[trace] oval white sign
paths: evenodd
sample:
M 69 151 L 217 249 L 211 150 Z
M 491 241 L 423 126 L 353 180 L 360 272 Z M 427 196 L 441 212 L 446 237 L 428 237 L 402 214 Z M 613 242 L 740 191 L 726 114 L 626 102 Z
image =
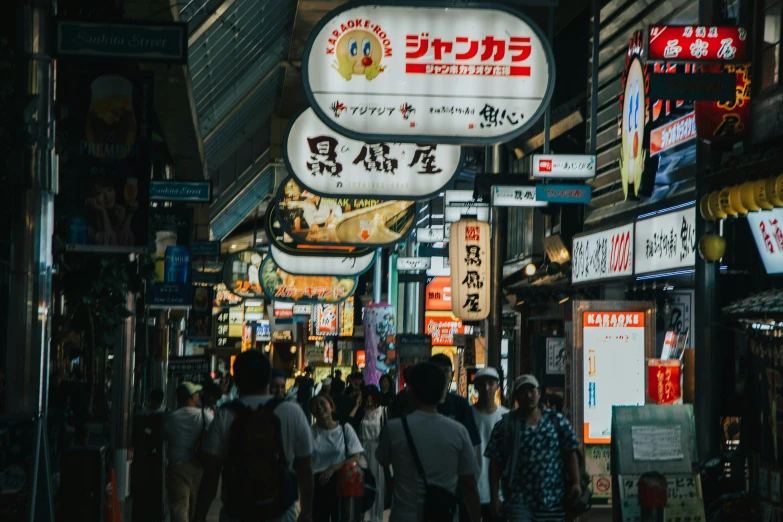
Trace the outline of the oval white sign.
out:
M 305 48 L 303 74 L 304 88 L 310 104 L 325 123 L 342 134 L 357 140 L 450 143 L 482 145 L 504 142 L 520 135 L 539 119 L 553 94 L 555 70 L 552 51 L 541 30 L 522 14 L 502 6 L 438 7 L 413 7 L 372 2 L 373 4 L 338 9 L 328 14 L 314 30 Z
M 274 243 L 270 241 L 269 248 L 274 261 L 281 269 L 290 274 L 301 275 L 358 276 L 365 272 L 373 263 L 375 256 L 374 252 L 358 257 L 317 256 L 291 255 L 278 248 Z
M 309 107 L 297 116 L 289 128 L 286 137 L 285 158 L 288 170 L 300 183 L 313 192 L 326 196 L 385 197 L 411 200 L 428 198 L 435 195 L 453 179 L 462 164 L 461 146 L 449 145 L 426 145 L 378 142 L 368 143 L 351 139 L 336 132 L 323 123 Z

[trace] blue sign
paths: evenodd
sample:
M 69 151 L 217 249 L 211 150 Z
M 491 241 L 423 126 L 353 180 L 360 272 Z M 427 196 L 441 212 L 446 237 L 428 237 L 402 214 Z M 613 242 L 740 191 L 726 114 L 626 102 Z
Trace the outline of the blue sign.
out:
M 114 60 L 121 59 L 145 62 L 159 62 L 187 64 L 188 38 L 188 25 L 184 23 L 155 24 L 151 23 L 110 23 L 57 20 L 56 51 L 57 56 L 92 57 L 101 57 Z
M 211 202 L 211 184 L 209 181 L 195 182 L 155 181 L 152 181 L 150 188 L 150 200 L 167 201 L 194 202 Z
M 221 241 L 194 241 L 191 246 L 191 256 L 220 256 L 220 249 Z
M 546 184 L 546 185 L 536 185 L 536 200 L 554 203 L 586 204 L 590 202 L 592 197 L 592 186 L 584 184 Z
M 190 253 L 187 246 L 168 246 L 165 253 L 164 264 L 165 273 L 164 282 L 169 283 L 190 283 Z
M 191 285 L 184 283 L 157 283 L 147 282 L 146 303 L 150 309 L 188 309 L 192 307 L 191 294 Z

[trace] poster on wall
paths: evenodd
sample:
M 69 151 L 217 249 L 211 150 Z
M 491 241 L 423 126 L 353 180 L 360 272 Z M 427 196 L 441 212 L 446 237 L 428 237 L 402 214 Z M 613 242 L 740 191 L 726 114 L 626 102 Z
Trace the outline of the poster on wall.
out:
M 489 244 L 490 228 L 489 223 L 471 219 L 461 219 L 452 225 L 450 237 L 449 250 L 451 265 L 451 286 L 453 290 L 452 311 L 457 318 L 469 321 L 479 321 L 484 319 L 489 315 L 490 305 L 490 257 Z
M 590 311 L 583 313 L 583 396 L 584 405 L 583 412 L 584 434 L 583 443 L 588 444 L 608 444 L 611 440 L 612 407 L 616 405 L 645 405 L 645 312 L 608 312 Z
M 378 248 L 391 245 L 407 237 L 413 227 L 416 206 L 414 201 L 388 200 L 368 198 L 323 198 L 303 189 L 294 179 L 290 178 L 281 185 L 277 200 L 278 215 L 282 230 L 298 242 L 306 244 L 322 245 L 366 247 Z
M 339 334 L 338 323 L 338 313 L 339 305 L 334 303 L 324 304 L 314 304 L 313 313 L 312 329 L 313 335 L 322 336 L 335 336 Z
M 546 339 L 546 373 L 550 375 L 563 375 L 565 372 L 565 354 L 566 346 L 565 338 L 550 338 L 552 337 Z
M 502 6 L 404 6 L 376 0 L 372 5 L 347 6 L 330 11 L 313 30 L 304 50 L 302 73 L 305 95 L 321 121 L 347 137 L 374 142 L 451 143 L 479 145 L 505 142 L 521 134 L 538 120 L 551 97 L 555 80 L 554 57 L 546 38 L 539 28 L 523 14 Z
M 394 307 L 384 303 L 373 303 L 365 307 L 363 320 L 365 340 L 365 380 L 367 384 L 377 384 L 381 376 L 397 367 L 396 353 L 396 324 Z
M 263 293 L 268 299 L 278 301 L 287 301 L 297 303 L 338 303 L 353 295 L 358 283 L 358 278 L 326 276 L 314 276 L 310 275 L 304 276 L 292 275 L 280 269 L 271 257 L 267 256 L 261 264 L 260 276 Z M 297 316 L 295 308 L 293 314 Z
M 350 139 L 332 130 L 318 118 L 312 108 L 307 108 L 296 117 L 288 129 L 284 149 L 287 168 L 301 185 L 320 195 L 335 197 L 368 197 L 414 199 L 424 199 L 434 196 L 452 181 L 462 163 L 462 149 L 457 145 L 400 143 L 367 143 Z
M 59 110 L 57 142 L 62 151 L 58 154 L 61 185 L 57 208 L 57 225 L 68 250 L 90 252 L 121 253 L 141 253 L 147 251 L 151 158 L 150 154 L 153 119 L 153 79 L 151 73 L 130 72 L 114 73 L 104 70 L 67 67 L 57 77 L 57 96 L 63 106 Z
M 639 221 L 635 224 L 635 253 L 634 262 L 636 275 L 658 272 L 666 270 L 691 269 L 695 266 L 697 245 L 695 227 L 696 211 L 695 206 L 684 209 L 667 213 Z

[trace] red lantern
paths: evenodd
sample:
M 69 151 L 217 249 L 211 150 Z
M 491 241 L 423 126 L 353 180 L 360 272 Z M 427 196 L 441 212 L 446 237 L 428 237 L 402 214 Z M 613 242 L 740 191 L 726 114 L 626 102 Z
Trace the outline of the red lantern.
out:
M 711 64 L 701 66 L 702 74 L 725 72 L 736 74 L 736 99 L 732 102 L 699 101 L 695 102 L 697 136 L 714 144 L 731 145 L 743 139 L 749 135 L 751 122 L 750 98 L 751 84 L 750 64 Z

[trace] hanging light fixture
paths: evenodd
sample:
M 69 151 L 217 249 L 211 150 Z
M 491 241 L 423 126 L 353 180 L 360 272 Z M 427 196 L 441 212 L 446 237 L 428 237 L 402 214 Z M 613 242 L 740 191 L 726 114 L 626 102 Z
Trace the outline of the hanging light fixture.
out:
M 524 272 L 526 276 L 531 277 L 536 273 L 537 269 L 536 265 L 532 263 L 530 263 L 525 267 Z

